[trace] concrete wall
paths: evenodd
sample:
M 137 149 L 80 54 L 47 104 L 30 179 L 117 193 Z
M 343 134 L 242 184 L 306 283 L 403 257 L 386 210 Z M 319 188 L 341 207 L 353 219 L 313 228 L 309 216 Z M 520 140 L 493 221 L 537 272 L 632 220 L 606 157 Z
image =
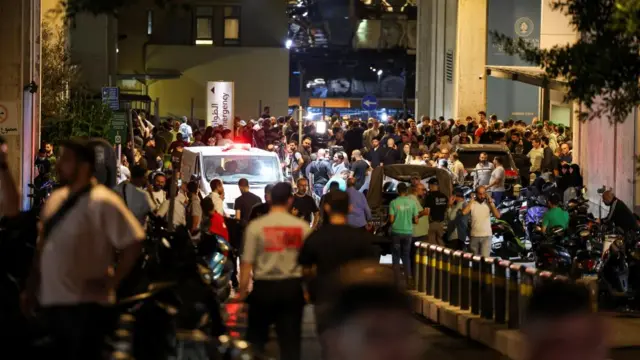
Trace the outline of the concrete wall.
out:
M 195 6 L 220 5 L 236 5 L 241 6 L 240 15 L 240 47 L 283 47 L 286 39 L 287 29 L 286 2 L 279 0 L 247 0 L 227 1 L 217 0 L 185 1 L 193 6 L 192 12 L 182 9 L 160 9 L 155 6 L 153 0 L 143 0 L 127 8 L 128 10 L 119 14 L 118 29 L 119 34 L 127 37 L 119 41 L 118 68 L 120 74 L 144 73 L 144 49 L 145 43 L 157 45 L 194 45 L 195 39 Z M 222 46 L 223 28 L 223 22 L 222 13 L 215 12 L 213 28 L 214 46 Z M 153 15 L 153 29 L 151 37 L 147 35 L 147 14 L 150 9 Z
M 115 86 L 117 70 L 117 58 L 116 54 L 118 30 L 117 29 L 117 21 L 113 17 L 105 15 L 96 16 L 84 13 L 76 16 L 75 24 L 70 26 L 69 37 L 72 63 L 79 65 L 81 70 L 81 76 L 82 80 L 91 90 L 98 91 L 104 86 L 108 86 L 111 78 L 111 84 Z
M 574 144 L 574 162 L 578 163 L 582 168 L 589 199 L 596 204 L 600 201 L 596 190 L 604 185 L 613 188 L 618 198 L 624 201 L 631 209 L 640 203 L 637 199 L 637 190 L 636 157 L 638 150 L 637 128 L 638 124 L 638 112 L 636 109 L 623 124 L 611 124 L 607 118 L 596 118 L 584 123 L 574 120 L 573 124 Z
M 454 117 L 461 118 L 468 116 L 474 116 L 479 110 L 486 109 L 486 80 L 485 76 L 487 32 L 487 0 L 459 0 L 458 4 L 456 58 L 454 92 Z
M 556 45 L 564 45 L 570 43 L 574 43 L 578 38 L 577 34 L 570 24 L 570 18 L 560 11 L 552 11 L 552 4 L 557 0 L 542 0 L 541 30 L 540 43 L 540 47 L 544 49 L 549 49 Z
M 208 47 L 182 46 L 159 46 L 153 45 L 148 47 L 148 67 L 153 68 L 169 68 L 181 71 L 182 75 L 179 79 L 154 81 L 149 87 L 149 96 L 154 99 L 160 97 L 160 116 L 190 116 L 191 108 L 191 98 L 195 98 L 195 110 L 194 115 L 196 119 L 205 119 L 206 97 L 207 92 L 206 85 L 207 81 L 223 80 L 235 82 L 235 114 L 244 119 L 258 118 L 259 101 L 262 101 L 263 106 L 271 106 L 272 114 L 286 114 L 288 95 L 289 52 L 283 48 Z

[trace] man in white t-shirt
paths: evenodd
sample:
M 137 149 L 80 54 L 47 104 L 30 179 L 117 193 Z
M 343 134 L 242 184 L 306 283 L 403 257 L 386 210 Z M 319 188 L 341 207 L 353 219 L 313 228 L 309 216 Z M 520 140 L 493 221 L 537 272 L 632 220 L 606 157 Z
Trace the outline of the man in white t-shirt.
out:
M 146 170 L 139 166 L 134 166 L 131 170 L 131 176 L 130 181 L 126 181 L 119 184 L 113 190 L 124 200 L 125 204 L 134 214 L 143 226 L 145 225 L 147 217 L 151 211 L 150 204 L 148 200 L 148 194 L 142 190 L 144 188 L 146 180 Z
M 492 239 L 491 214 L 496 218 L 500 218 L 500 213 L 496 208 L 491 197 L 487 196 L 486 188 L 483 186 L 476 187 L 475 198 L 471 199 L 467 206 L 463 208 L 462 213 L 464 215 L 470 214 L 471 219 L 470 240 L 470 246 L 473 253 L 477 255 L 481 255 L 489 258 Z
M 166 185 L 166 178 L 165 174 L 161 172 L 158 172 L 153 175 L 152 183 L 147 192 L 147 199 L 151 208 L 152 212 L 157 213 L 161 206 L 167 199 L 166 191 L 164 189 Z
M 24 311 L 30 313 L 33 309 L 38 291 L 43 316 L 47 321 L 54 345 L 51 356 L 60 359 L 101 359 L 105 335 L 111 332 L 111 310 L 108 306 L 113 300 L 113 292 L 134 266 L 138 258 L 145 235 L 143 228 L 116 193 L 102 185 L 94 184 L 95 150 L 85 142 L 72 140 L 64 143 L 62 155 L 57 163 L 57 172 L 60 182 L 66 185 L 53 192 L 47 201 L 41 213 L 42 224 L 36 258 L 25 290 L 21 297 L 21 304 Z M 118 266 L 113 270 L 112 265 L 117 262 Z

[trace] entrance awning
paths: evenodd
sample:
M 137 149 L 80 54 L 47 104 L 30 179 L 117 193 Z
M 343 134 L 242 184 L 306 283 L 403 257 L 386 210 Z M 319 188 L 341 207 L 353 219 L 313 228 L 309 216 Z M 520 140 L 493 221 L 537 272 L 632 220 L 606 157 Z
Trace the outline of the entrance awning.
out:
M 566 81 L 560 78 L 552 79 L 547 78 L 544 70 L 536 67 L 524 66 L 486 66 L 486 74 L 497 78 L 508 79 L 540 87 L 563 92 L 566 92 Z

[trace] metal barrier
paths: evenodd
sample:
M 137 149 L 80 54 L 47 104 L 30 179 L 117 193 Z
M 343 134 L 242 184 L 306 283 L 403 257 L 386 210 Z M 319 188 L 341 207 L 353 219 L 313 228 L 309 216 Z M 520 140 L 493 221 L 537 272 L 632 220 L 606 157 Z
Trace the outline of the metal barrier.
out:
M 460 299 L 461 289 L 460 282 L 462 270 L 461 266 L 462 264 L 462 259 L 463 251 L 455 251 L 451 259 L 450 274 L 450 299 L 449 303 L 453 306 L 460 306 Z
M 481 264 L 484 258 L 481 256 L 472 256 L 471 282 L 471 313 L 475 315 L 480 315 L 480 306 L 481 302 L 480 291 Z
M 473 255 L 469 253 L 465 253 L 462 260 L 461 293 L 461 302 L 460 306 L 462 310 L 469 310 L 471 301 L 470 285 L 471 283 L 471 263 Z
M 517 329 L 521 326 L 527 306 L 536 285 L 548 282 L 570 282 L 569 278 L 546 271 L 541 271 L 508 261 L 495 258 L 487 258 L 430 244 L 416 242 L 414 245 L 416 252 L 414 259 L 415 265 L 414 275 L 416 282 L 415 290 L 419 293 L 447 303 L 485 319 L 494 321 L 498 324 L 507 324 L 509 329 Z M 589 288 L 595 308 L 597 308 L 597 286 L 592 282 L 584 284 Z
M 434 284 L 434 297 L 437 299 L 441 299 L 441 293 L 442 287 L 441 289 L 442 277 L 442 257 L 444 248 L 437 246 L 435 252 L 435 261 Z
M 443 302 L 449 302 L 450 298 L 450 280 L 451 282 L 450 273 L 451 263 L 450 263 L 453 250 L 445 248 L 442 252 L 442 268 L 441 272 L 442 274 L 441 279 L 442 283 L 441 288 L 442 295 L 441 297 Z
M 437 247 L 434 245 L 429 245 L 427 253 L 428 261 L 428 265 L 426 279 L 426 295 L 433 295 L 433 284 L 436 264 L 435 253 Z

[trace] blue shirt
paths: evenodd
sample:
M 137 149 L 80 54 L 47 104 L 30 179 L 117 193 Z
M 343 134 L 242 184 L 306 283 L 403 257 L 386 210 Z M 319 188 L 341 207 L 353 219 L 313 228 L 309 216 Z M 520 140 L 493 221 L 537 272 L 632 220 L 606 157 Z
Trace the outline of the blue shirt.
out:
M 351 207 L 351 210 L 348 215 L 348 224 L 353 227 L 359 228 L 367 225 L 367 222 L 371 220 L 371 212 L 366 199 L 365 195 L 353 187 L 349 187 L 346 191 L 349 197 L 349 203 Z

